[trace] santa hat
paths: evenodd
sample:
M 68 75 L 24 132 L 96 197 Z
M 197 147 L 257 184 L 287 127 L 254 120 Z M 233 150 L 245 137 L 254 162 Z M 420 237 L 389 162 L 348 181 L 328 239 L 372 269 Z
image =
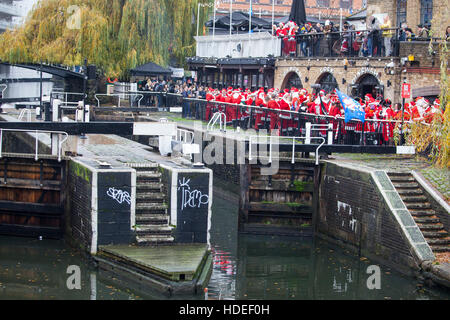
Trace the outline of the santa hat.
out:
M 440 101 L 437 97 L 437 100 L 436 98 L 433 104 L 436 106 L 440 106 Z

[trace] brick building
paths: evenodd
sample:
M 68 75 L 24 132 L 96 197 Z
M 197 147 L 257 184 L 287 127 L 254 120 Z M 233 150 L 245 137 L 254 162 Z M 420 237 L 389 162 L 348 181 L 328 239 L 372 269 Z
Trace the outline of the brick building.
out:
M 341 7 L 343 16 L 347 16 L 354 12 L 358 11 L 363 8 L 366 1 L 362 0 L 306 0 L 305 3 L 306 14 L 309 17 L 337 20 L 340 15 L 340 11 Z M 291 10 L 292 0 L 252 0 L 252 9 L 255 15 L 266 19 L 272 17 L 272 1 L 275 1 L 274 12 L 275 17 L 279 17 L 289 15 Z M 233 0 L 233 11 L 249 11 L 250 0 Z M 219 14 L 228 14 L 230 9 L 230 0 L 220 0 L 218 11 Z
M 445 28 L 450 25 L 450 12 L 448 0 L 369 0 L 367 3 L 367 15 L 369 16 L 374 13 L 387 13 L 391 18 L 391 20 L 395 26 L 399 26 L 403 23 L 406 23 L 415 32 L 419 24 L 431 24 L 434 37 L 442 37 L 445 33 Z
M 281 88 L 303 87 L 311 91 L 319 89 L 331 91 L 336 88 L 356 98 L 363 97 L 366 93 L 380 94 L 394 102 L 401 102 L 401 85 L 403 81 L 411 83 L 413 97 L 424 96 L 431 100 L 439 95 L 441 83 L 440 67 L 441 60 L 439 47 L 443 40 L 434 38 L 433 42 L 416 39 L 401 41 L 396 32 L 392 39 L 395 44 L 395 49 L 389 58 L 382 55 L 372 57 L 370 56 L 333 54 L 328 55 L 327 51 L 318 55 L 304 56 L 297 51 L 296 56 L 270 55 L 261 52 L 259 56 L 247 54 L 248 48 L 255 45 L 256 40 L 240 40 L 237 45 L 226 38 L 220 40 L 230 42 L 230 54 L 219 52 L 196 57 L 188 61 L 191 69 L 197 71 L 199 81 L 206 85 L 256 88 L 260 86 Z M 391 19 L 391 26 L 395 27 L 405 22 L 417 33 L 417 24 L 430 24 L 433 37 L 443 38 L 445 29 L 450 23 L 448 0 L 389 0 L 368 0 L 364 17 L 387 14 Z M 265 46 L 272 46 L 278 39 L 269 40 Z M 323 37 L 320 48 L 326 47 Z M 240 50 L 233 50 L 238 45 Z M 338 41 L 342 40 L 337 34 Z M 446 69 L 449 75 L 450 69 Z

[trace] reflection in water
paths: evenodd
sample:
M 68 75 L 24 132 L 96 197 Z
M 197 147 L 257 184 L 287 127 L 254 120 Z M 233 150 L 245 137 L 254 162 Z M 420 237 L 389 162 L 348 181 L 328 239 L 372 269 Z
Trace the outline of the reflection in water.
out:
M 284 300 L 307 299 L 449 299 L 450 294 L 435 289 L 431 290 L 422 286 L 414 279 L 402 276 L 381 265 L 381 290 L 369 290 L 366 285 L 368 277 L 367 267 L 375 263 L 354 255 L 347 251 L 317 239 L 243 235 L 237 234 L 237 204 L 233 207 L 232 202 L 222 200 L 218 197 L 214 197 L 211 237 L 212 250 L 214 257 L 214 268 L 208 288 L 208 299 L 240 299 L 280 299 Z M 119 286 L 118 282 L 106 278 L 103 272 L 98 272 L 79 251 L 70 248 L 61 241 L 6 237 L 0 237 L 0 299 L 80 299 L 89 300 L 124 299 L 166 299 L 150 291 L 144 294 L 131 288 Z M 66 272 L 69 265 L 79 265 L 81 270 L 81 290 L 69 290 L 65 284 L 70 275 Z M 204 299 L 204 294 L 193 297 L 176 297 L 176 299 Z
M 367 267 L 377 264 L 363 257 L 359 257 L 346 250 L 316 238 L 299 238 L 247 235 L 238 235 L 236 230 L 237 222 L 237 205 L 233 208 L 229 201 L 225 201 L 216 196 L 214 199 L 211 240 L 215 256 L 214 270 L 209 287 L 209 299 L 280 299 L 284 300 L 293 299 L 315 300 L 330 299 L 450 299 L 450 294 L 436 289 L 431 290 L 423 286 L 413 278 L 403 276 L 379 264 L 381 272 L 381 290 L 368 290 L 367 281 L 371 274 L 367 274 Z
M 27 78 L 36 79 L 36 82 L 13 82 L 7 84 L 7 89 L 4 93 L 4 98 L 22 98 L 39 97 L 40 93 L 40 84 L 39 80 L 40 76 L 40 72 L 29 69 L 8 66 L 4 65 L 0 65 L 0 79 L 22 79 Z M 54 83 L 49 80 L 53 79 L 51 74 L 43 73 L 43 81 L 42 88 L 43 96 L 49 96 L 53 88 Z
M 97 273 L 79 251 L 72 249 L 65 245 L 63 241 L 45 240 L 40 241 L 36 239 L 6 237 L 0 236 L 0 299 L 34 299 L 81 300 L 137 299 L 141 298 L 129 290 L 117 287 L 106 282 L 98 281 Z M 68 278 L 71 274 L 66 273 L 69 265 L 76 265 L 80 267 L 81 275 L 81 290 L 68 290 L 66 283 Z

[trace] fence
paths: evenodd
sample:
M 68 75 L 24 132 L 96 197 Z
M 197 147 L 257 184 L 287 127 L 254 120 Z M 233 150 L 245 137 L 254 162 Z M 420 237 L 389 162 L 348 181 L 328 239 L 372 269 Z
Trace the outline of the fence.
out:
M 357 119 L 346 123 L 344 117 L 335 117 L 327 115 L 319 115 L 298 111 L 277 110 L 256 106 L 213 101 L 207 101 L 203 99 L 185 98 L 180 95 L 162 92 L 137 91 L 145 96 L 158 97 L 162 100 L 161 108 L 169 110 L 173 108 L 179 108 L 183 119 L 193 119 L 206 122 L 208 130 L 212 130 L 216 127 L 225 132 L 227 125 L 244 130 L 250 129 L 259 130 L 278 130 L 280 136 L 291 137 L 321 137 L 325 139 L 327 144 L 358 145 L 389 145 L 395 129 L 400 131 L 401 125 L 401 120 L 380 120 L 368 119 L 363 123 Z M 154 103 L 158 104 L 158 98 Z
M 42 134 L 58 135 L 57 142 L 57 147 L 58 147 L 57 151 L 58 161 L 61 162 L 62 152 L 62 147 L 63 143 L 65 143 L 68 138 L 68 134 L 66 132 L 58 131 L 49 131 L 33 130 L 11 129 L 6 129 L 0 128 L 0 158 L 2 158 L 3 136 L 5 132 L 30 133 L 35 135 L 35 151 L 34 155 L 35 157 L 35 161 L 38 161 L 39 157 L 39 135 Z M 60 140 L 60 136 L 64 136 L 64 138 Z

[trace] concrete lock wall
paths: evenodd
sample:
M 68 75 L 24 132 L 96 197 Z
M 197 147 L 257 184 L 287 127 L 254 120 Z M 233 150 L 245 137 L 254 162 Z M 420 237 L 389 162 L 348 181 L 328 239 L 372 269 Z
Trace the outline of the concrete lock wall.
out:
M 419 270 L 420 263 L 426 260 L 434 260 L 434 256 L 410 215 L 397 195 L 390 193 L 396 193 L 392 186 L 392 191 L 382 190 L 382 184 L 391 185 L 384 171 L 374 173 L 358 169 L 350 168 L 327 162 L 324 166 L 321 179 L 318 213 L 315 218 L 315 230 L 317 235 L 333 242 L 340 243 L 365 257 L 371 258 L 389 266 L 393 267 L 406 274 L 413 274 L 414 270 Z
M 136 170 L 126 167 L 114 167 L 102 170 L 97 162 L 74 159 L 69 162 L 68 179 L 68 193 L 66 211 L 66 235 L 76 244 L 92 254 L 96 254 L 98 245 L 119 244 L 128 244 L 135 241 L 135 206 L 136 184 Z
M 161 164 L 160 171 L 162 174 L 161 181 L 163 185 L 163 191 L 168 202 L 168 210 L 170 218 L 170 225 L 174 227 L 173 234 L 175 243 L 210 243 L 210 235 L 213 194 L 213 174 L 211 169 L 204 168 L 198 169 L 193 169 L 179 168 Z

